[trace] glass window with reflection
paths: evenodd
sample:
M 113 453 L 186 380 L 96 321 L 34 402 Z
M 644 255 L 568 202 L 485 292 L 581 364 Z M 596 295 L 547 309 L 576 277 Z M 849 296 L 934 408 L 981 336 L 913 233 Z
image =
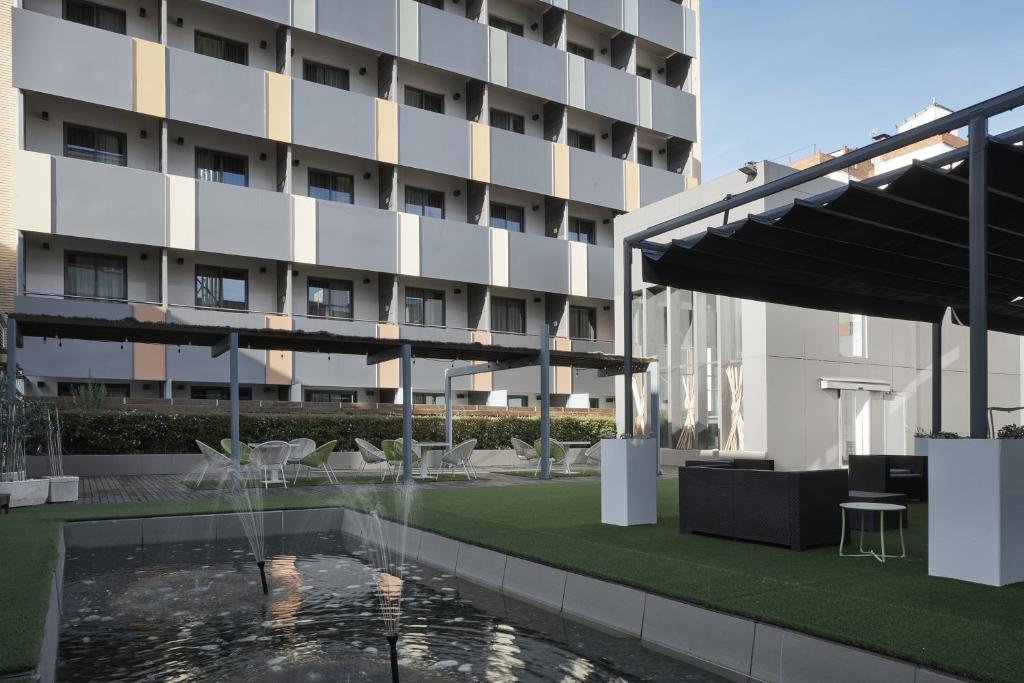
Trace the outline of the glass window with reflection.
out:
M 195 306 L 202 307 L 241 310 L 247 310 L 247 270 L 224 268 L 217 266 L 197 265 L 195 269 Z
M 638 164 L 650 167 L 653 167 L 653 153 L 651 149 L 645 148 L 637 148 L 637 160 Z
M 317 278 L 310 277 L 307 283 L 307 315 L 335 319 L 353 319 L 353 285 L 352 281 Z
M 490 216 L 490 227 L 499 228 L 515 232 L 524 232 L 524 211 L 523 207 L 515 206 L 492 202 Z
M 444 114 L 445 110 L 445 100 L 443 95 L 426 91 L 410 86 L 405 86 L 405 104 L 417 108 L 437 113 Z
M 126 34 L 126 10 L 109 7 L 85 0 L 65 0 L 63 10 L 63 18 L 69 21 L 121 34 Z
M 490 126 L 521 134 L 525 132 L 525 126 L 524 117 L 520 115 L 492 108 L 490 111 Z
M 202 32 L 196 30 L 194 40 L 194 52 L 203 55 L 243 65 L 248 65 L 248 45 L 242 42 Z
M 571 41 L 567 41 L 566 52 L 591 60 L 594 60 L 594 49 Z
M 445 296 L 443 291 L 430 290 L 426 289 L 407 287 L 405 295 L 405 321 L 410 324 L 441 327 L 445 325 Z
M 349 90 L 349 73 L 347 69 L 332 66 L 325 64 L 303 59 L 303 80 L 345 90 Z
M 577 306 L 570 305 L 569 310 L 569 336 L 574 339 L 597 340 L 596 321 L 596 309 L 591 307 Z
M 443 192 L 413 187 L 405 186 L 405 212 L 433 218 L 445 218 L 445 196 Z
M 356 390 L 320 389 L 310 389 L 305 391 L 305 401 L 310 402 L 339 403 L 356 403 Z
M 196 163 L 196 179 L 240 186 L 248 186 L 248 157 L 196 147 L 195 151 Z
M 584 219 L 577 217 L 569 216 L 569 226 L 568 239 L 572 241 L 596 244 L 596 226 L 595 221 Z
M 64 277 L 65 281 L 64 291 L 66 296 L 102 299 L 127 300 L 127 258 L 122 256 L 70 251 L 65 251 Z
M 501 297 L 491 297 L 491 331 L 520 334 L 526 334 L 526 300 Z
M 309 169 L 307 174 L 308 180 L 308 196 L 313 198 L 352 204 L 354 199 L 354 183 L 353 176 L 325 171 Z
M 79 159 L 120 166 L 126 166 L 127 162 L 126 145 L 126 133 L 105 130 L 65 122 L 64 133 L 64 157 Z
M 567 141 L 569 146 L 579 149 L 592 152 L 595 151 L 595 139 L 594 135 L 577 130 L 569 129 Z
M 491 14 L 488 20 L 491 27 L 519 36 L 523 36 L 524 32 L 523 25 Z

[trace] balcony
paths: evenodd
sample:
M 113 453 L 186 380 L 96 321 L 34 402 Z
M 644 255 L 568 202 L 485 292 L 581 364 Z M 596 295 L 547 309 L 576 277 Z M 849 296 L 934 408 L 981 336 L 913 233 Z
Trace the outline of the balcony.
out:
M 398 273 L 398 213 L 390 211 L 323 200 L 317 200 L 317 233 L 316 263 L 323 265 L 393 273 Z
M 375 159 L 375 141 L 376 119 L 374 98 L 335 88 L 293 78 L 292 82 L 293 132 L 294 144 L 371 159 Z
M 419 61 L 424 64 L 460 74 L 479 80 L 486 80 L 488 75 L 488 42 L 487 27 L 481 23 L 418 3 L 415 8 L 419 15 L 418 36 Z M 412 3 L 412 0 L 399 0 L 403 3 Z M 406 38 L 402 36 L 404 49 Z
M 398 108 L 399 148 L 399 164 L 448 175 L 465 178 L 470 176 L 470 134 L 468 121 L 400 104 Z
M 168 118 L 176 120 L 257 137 L 264 137 L 266 132 L 266 108 L 264 88 L 264 72 L 258 69 L 177 49 L 167 48 L 168 89 Z
M 623 29 L 623 0 L 569 0 L 568 8 L 570 12 L 580 15 L 602 24 L 621 30 Z
M 573 200 L 619 210 L 624 210 L 624 189 L 623 164 L 620 159 L 579 149 L 573 148 L 570 151 L 570 195 Z
M 211 182 L 196 181 L 196 250 L 278 260 L 289 258 L 292 247 L 290 198 L 287 194 Z
M 637 124 L 637 77 L 630 73 L 601 64 L 592 60 L 584 60 L 585 97 L 586 109 L 591 112 L 632 124 Z
M 640 203 L 642 207 L 669 196 L 685 191 L 685 177 L 681 174 L 646 166 L 640 166 Z
M 491 183 L 544 195 L 550 195 L 552 191 L 552 148 L 550 143 L 542 139 L 498 129 L 492 127 L 490 131 Z
M 476 225 L 430 218 L 420 218 L 420 276 L 481 284 L 490 284 L 490 237 L 488 228 Z
M 567 103 L 567 56 L 565 52 L 541 43 L 494 29 L 490 32 L 492 42 L 498 40 L 506 42 L 506 82 L 508 88 L 563 104 Z M 492 70 L 496 67 L 492 63 Z
M 640 0 L 638 8 L 638 34 L 641 38 L 690 56 L 695 56 L 696 28 L 696 19 L 693 10 L 667 0 Z
M 658 132 L 667 133 L 691 141 L 696 141 L 696 98 L 693 94 L 659 83 L 651 82 L 651 92 L 652 128 Z
M 206 0 L 206 2 L 262 18 L 279 24 L 288 25 L 291 21 L 291 0 Z
M 587 245 L 587 293 L 589 297 L 612 300 L 614 298 L 615 286 L 613 274 L 613 248 L 593 245 Z
M 508 233 L 508 287 L 561 294 L 569 294 L 569 242 L 542 236 L 519 233 Z
M 16 87 L 130 111 L 133 101 L 132 38 L 82 25 L 28 10 L 6 8 L 13 13 L 13 83 Z
M 393 55 L 398 53 L 397 34 L 395 28 L 398 24 L 397 3 L 393 1 L 339 0 L 317 0 L 313 25 L 308 25 L 308 19 L 296 13 L 293 22 L 296 27 L 311 31 L 316 31 L 324 35 L 377 51 Z

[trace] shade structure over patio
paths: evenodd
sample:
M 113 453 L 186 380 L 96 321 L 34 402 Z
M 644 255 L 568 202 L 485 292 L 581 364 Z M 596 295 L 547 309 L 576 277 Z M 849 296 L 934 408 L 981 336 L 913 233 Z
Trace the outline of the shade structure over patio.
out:
M 627 387 L 631 376 L 631 275 L 633 248 L 641 251 L 643 277 L 646 282 L 753 300 L 810 308 L 931 322 L 936 331 L 948 307 L 971 328 L 971 437 L 984 438 L 987 433 L 987 330 L 1024 334 L 1024 149 L 1015 144 L 1024 138 L 1024 129 L 991 138 L 986 131 L 989 117 L 1024 104 L 1022 87 L 937 120 L 649 228 L 624 239 L 624 332 Z M 968 146 L 881 176 L 798 201 L 775 211 L 754 215 L 665 243 L 654 239 L 674 229 L 711 218 L 732 209 L 965 125 L 969 126 Z M 632 399 L 626 392 L 627 432 L 631 431 Z
M 30 314 L 11 314 L 7 321 L 7 367 L 16 368 L 16 350 L 25 336 L 46 338 L 200 346 L 209 346 L 214 357 L 229 353 L 232 457 L 237 468 L 239 449 L 239 394 L 238 357 L 240 348 L 315 353 L 365 355 L 369 365 L 396 359 L 401 361 L 400 382 L 403 392 L 403 453 L 405 482 L 412 481 L 412 358 L 468 361 L 474 364 L 455 368 L 453 375 L 534 366 L 539 368 L 541 383 L 541 424 L 543 473 L 550 474 L 549 444 L 550 434 L 550 368 L 557 366 L 596 370 L 605 375 L 614 375 L 623 372 L 623 357 L 603 353 L 556 350 L 549 348 L 548 327 L 544 325 L 536 347 L 515 347 L 423 340 L 386 339 L 329 333 L 259 328 L 236 329 L 225 327 L 142 321 L 132 318 L 108 319 Z M 16 392 L 16 373 L 8 372 L 7 392 L 12 398 Z M 645 370 L 650 359 L 633 359 L 634 369 Z M 449 400 L 447 436 L 451 443 L 451 414 Z

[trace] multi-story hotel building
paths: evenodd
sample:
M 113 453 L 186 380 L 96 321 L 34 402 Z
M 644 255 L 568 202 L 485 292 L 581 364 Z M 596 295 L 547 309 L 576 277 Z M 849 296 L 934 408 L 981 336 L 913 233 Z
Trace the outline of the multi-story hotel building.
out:
M 695 186 L 699 176 L 698 6 L 695 0 L 101 0 L 17 0 L 0 15 L 0 89 L 3 306 L 5 310 L 230 326 L 329 331 L 343 334 L 534 347 L 542 323 L 550 323 L 556 349 L 613 350 L 613 217 Z M 208 348 L 29 339 L 19 358 L 27 394 L 62 394 L 87 377 L 107 384 L 109 394 L 145 398 L 226 398 L 227 359 L 212 359 Z M 391 402 L 398 387 L 397 361 L 369 367 L 363 358 L 242 350 L 242 399 Z M 538 372 L 529 369 L 475 376 L 456 385 L 458 403 L 527 406 L 537 400 Z M 584 371 L 553 370 L 553 405 L 611 406 L 612 382 Z M 441 399 L 445 362 L 422 360 L 413 367 L 415 400 L 426 404 Z

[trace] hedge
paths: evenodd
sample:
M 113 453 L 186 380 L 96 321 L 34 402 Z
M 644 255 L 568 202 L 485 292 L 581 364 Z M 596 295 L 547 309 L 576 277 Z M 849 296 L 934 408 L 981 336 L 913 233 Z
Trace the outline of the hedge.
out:
M 229 415 L 213 413 L 183 413 L 143 411 L 88 411 L 75 410 L 61 412 L 61 426 L 65 454 L 198 453 L 195 439 L 216 446 L 229 434 Z M 258 442 L 306 437 L 320 444 L 336 438 L 339 450 L 355 450 L 354 438 L 363 438 L 375 444 L 401 435 L 401 417 L 388 415 L 254 414 L 240 415 L 240 436 L 244 442 Z M 471 438 L 478 439 L 477 449 L 510 449 L 512 436 L 531 443 L 540 436 L 540 417 L 524 416 L 491 417 L 459 416 L 453 419 L 454 438 L 456 442 Z M 569 441 L 595 441 L 605 434 L 615 433 L 615 420 L 604 416 L 566 416 L 553 417 L 551 421 L 551 438 Z M 421 441 L 444 441 L 444 419 L 438 416 L 413 416 L 413 437 Z

